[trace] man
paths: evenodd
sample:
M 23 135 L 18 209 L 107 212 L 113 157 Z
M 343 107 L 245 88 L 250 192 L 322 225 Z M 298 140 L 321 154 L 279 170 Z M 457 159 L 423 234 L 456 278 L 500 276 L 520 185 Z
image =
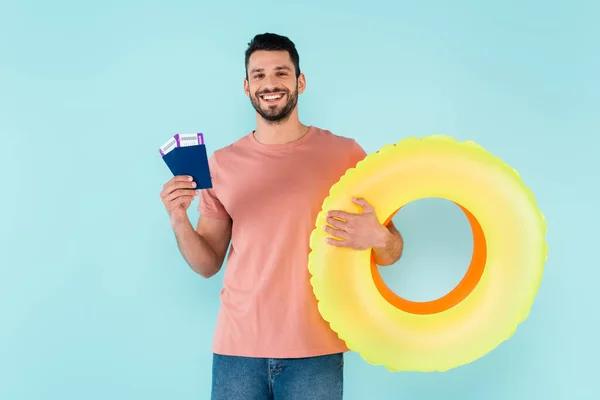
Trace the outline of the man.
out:
M 343 353 L 348 349 L 319 314 L 317 303 L 310 286 L 308 269 L 309 237 L 322 204 L 332 185 L 348 170 L 365 156 L 365 152 L 355 141 L 300 122 L 297 107 L 298 96 L 306 89 L 306 79 L 299 66 L 299 58 L 294 44 L 286 37 L 272 34 L 254 36 L 246 52 L 246 74 L 244 90 L 256 112 L 256 129 L 227 147 L 215 151 L 209 160 L 213 185 L 210 190 L 190 191 L 194 184 L 189 177 L 173 177 L 161 192 L 181 253 L 192 269 L 205 278 L 211 277 L 221 270 L 227 250 L 231 245 L 220 298 L 222 302 L 213 343 L 212 399 L 242 400 L 283 399 L 341 399 L 343 390 Z M 332 236 L 327 239 L 331 245 L 363 250 L 372 248 L 378 265 L 389 265 L 398 260 L 402 251 L 402 238 L 392 224 L 386 227 L 380 224 L 371 205 L 362 199 L 353 199 L 362 209 L 363 213 L 353 214 L 338 211 L 332 212 L 324 229 Z M 195 196 L 199 196 L 200 217 L 194 230 L 186 213 Z

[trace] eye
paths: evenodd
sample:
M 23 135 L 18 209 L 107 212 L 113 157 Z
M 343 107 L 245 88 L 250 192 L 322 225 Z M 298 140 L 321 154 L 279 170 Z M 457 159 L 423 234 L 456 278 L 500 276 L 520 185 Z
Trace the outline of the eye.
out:
M 254 79 L 259 79 L 263 77 L 265 75 L 263 74 L 256 74 L 255 76 L 254 74 Z
M 285 76 L 288 74 L 285 72 L 279 72 L 278 75 L 281 76 Z

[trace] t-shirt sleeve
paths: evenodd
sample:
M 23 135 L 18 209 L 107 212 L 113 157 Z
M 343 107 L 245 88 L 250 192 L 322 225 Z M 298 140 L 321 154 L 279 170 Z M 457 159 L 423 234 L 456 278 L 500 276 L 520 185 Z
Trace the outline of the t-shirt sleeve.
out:
M 367 154 L 366 152 L 360 145 L 356 140 L 352 140 L 352 142 L 350 150 L 350 163 L 349 168 L 354 168 L 358 162 L 362 161 L 366 156 Z
M 230 217 L 224 206 L 216 194 L 215 186 L 219 183 L 218 174 L 218 166 L 215 154 L 213 154 L 209 159 L 209 166 L 211 178 L 213 184 L 212 188 L 200 190 L 198 206 L 197 208 L 200 214 L 209 218 L 220 219 L 229 219 Z

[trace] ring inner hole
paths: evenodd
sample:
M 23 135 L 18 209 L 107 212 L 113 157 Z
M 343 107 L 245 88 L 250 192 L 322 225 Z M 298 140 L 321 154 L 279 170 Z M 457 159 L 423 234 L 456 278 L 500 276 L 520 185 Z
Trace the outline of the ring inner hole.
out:
M 404 246 L 402 258 L 394 265 L 379 267 L 372 264 L 373 278 L 382 295 L 393 305 L 406 311 L 421 314 L 440 312 L 453 306 L 466 297 L 473 289 L 481 276 L 485 262 L 486 250 L 485 239 L 477 221 L 466 209 L 446 199 L 430 198 L 412 202 L 404 206 L 391 219 L 404 237 Z

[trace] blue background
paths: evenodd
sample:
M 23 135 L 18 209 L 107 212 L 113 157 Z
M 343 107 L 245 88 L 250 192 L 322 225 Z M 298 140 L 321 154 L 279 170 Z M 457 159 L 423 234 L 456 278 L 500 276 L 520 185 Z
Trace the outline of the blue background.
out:
M 597 399 L 593 385 L 599 352 L 597 299 L 599 271 L 596 253 L 598 213 L 594 207 L 598 172 L 600 67 L 598 3 L 577 1 L 331 2 L 67 1 L 0 1 L 0 134 L 2 139 L 0 217 L 0 398 L 8 400 L 51 399 L 207 399 L 210 385 L 212 337 L 223 273 L 207 281 L 190 271 L 179 253 L 158 193 L 170 176 L 156 149 L 173 133 L 205 132 L 210 152 L 235 140 L 254 128 L 254 112 L 243 92 L 243 53 L 253 34 L 271 31 L 288 35 L 298 47 L 309 87 L 300 100 L 301 120 L 357 139 L 369 153 L 405 137 L 441 133 L 478 142 L 519 171 L 548 219 L 549 256 L 544 277 L 530 317 L 510 340 L 482 359 L 446 373 L 391 373 L 365 363 L 355 352 L 347 355 L 346 399 Z M 398 268 L 388 269 L 384 278 L 398 292 L 412 299 L 431 299 L 446 293 L 464 274 L 471 244 L 467 222 L 455 206 L 442 200 L 414 202 L 396 217 L 408 245 Z

